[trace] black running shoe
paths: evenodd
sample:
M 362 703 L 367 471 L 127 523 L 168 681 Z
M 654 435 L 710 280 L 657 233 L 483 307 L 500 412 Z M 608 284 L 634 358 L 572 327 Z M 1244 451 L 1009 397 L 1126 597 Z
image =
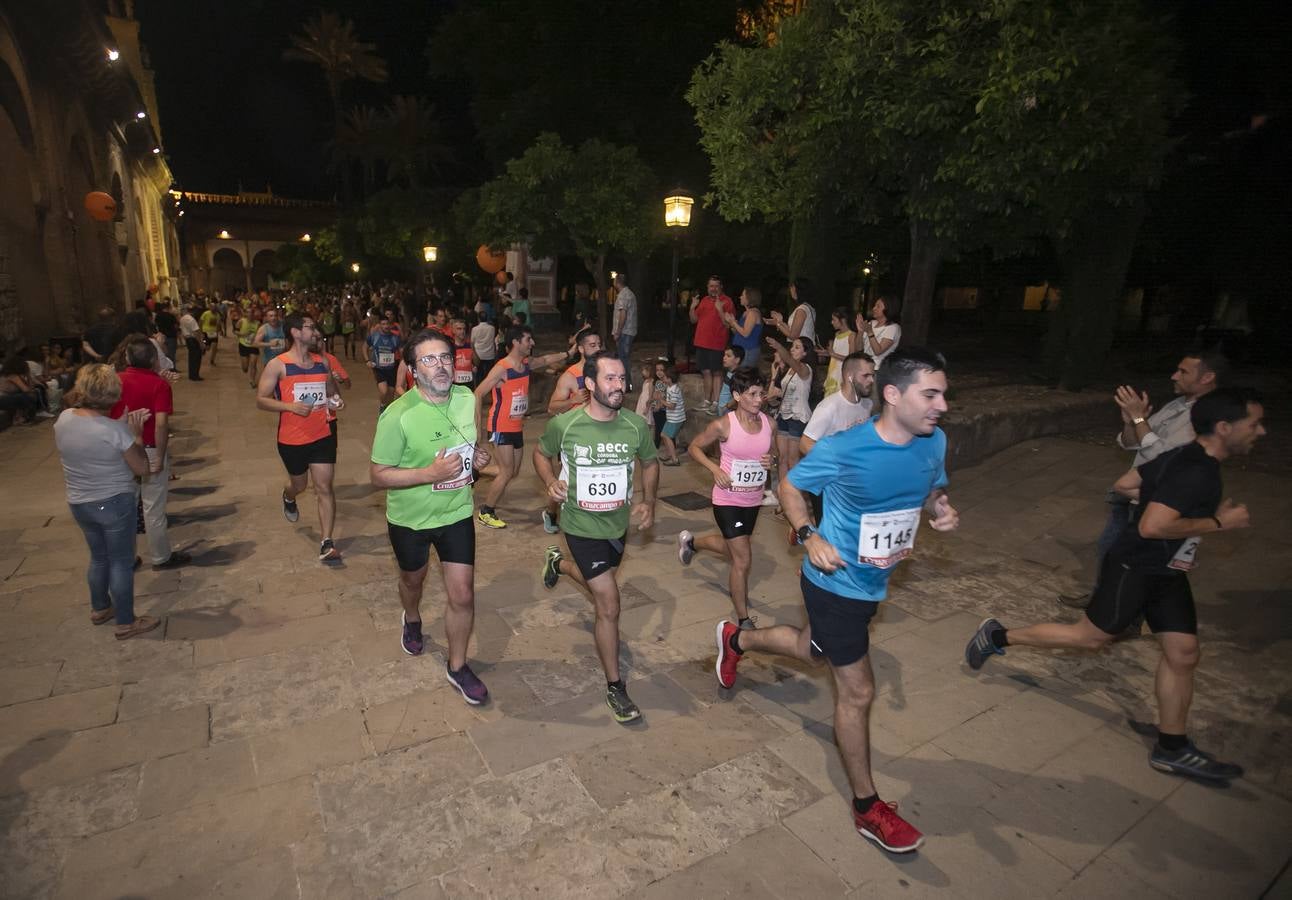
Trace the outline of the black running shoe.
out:
M 612 686 L 607 688 L 606 702 L 617 722 L 622 723 L 628 723 L 641 718 L 641 713 L 635 702 L 630 699 L 624 687 Z
M 299 517 L 299 512 L 297 504 L 295 500 L 289 500 L 284 492 L 282 499 L 282 506 L 283 514 L 287 521 L 294 523 L 298 521 Z
M 1211 781 L 1226 781 L 1241 777 L 1244 773 L 1243 768 L 1236 764 L 1218 761 L 1209 754 L 1200 750 L 1190 741 L 1184 748 L 1176 751 L 1166 750 L 1156 743 L 1151 753 L 1149 761 L 1152 767 L 1161 771 Z

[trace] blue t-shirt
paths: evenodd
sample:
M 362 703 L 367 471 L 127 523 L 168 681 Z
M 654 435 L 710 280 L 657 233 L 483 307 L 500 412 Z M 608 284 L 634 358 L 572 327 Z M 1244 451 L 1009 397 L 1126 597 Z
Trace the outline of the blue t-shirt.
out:
M 801 571 L 811 583 L 846 598 L 875 601 L 885 599 L 888 579 L 897 560 L 909 553 L 921 520 L 928 516 L 919 509 L 935 489 L 948 485 L 945 469 L 946 435 L 938 428 L 928 437 L 916 437 L 904 446 L 886 443 L 875 430 L 876 418 L 824 438 L 790 471 L 789 482 L 800 491 L 822 494 L 825 514 L 819 528 L 822 537 L 836 548 L 847 566 L 829 574 L 817 569 L 805 555 Z M 860 561 L 864 558 L 888 560 L 887 568 Z M 866 546 L 863 552 L 863 516 L 867 516 Z M 906 517 L 877 515 L 902 511 L 908 511 Z
M 384 334 L 378 331 L 373 331 L 367 337 L 367 342 L 372 351 L 371 357 L 375 368 L 387 369 L 397 367 L 399 361 L 398 352 L 401 340 L 394 333 Z M 382 364 L 387 360 L 392 360 L 387 364 Z

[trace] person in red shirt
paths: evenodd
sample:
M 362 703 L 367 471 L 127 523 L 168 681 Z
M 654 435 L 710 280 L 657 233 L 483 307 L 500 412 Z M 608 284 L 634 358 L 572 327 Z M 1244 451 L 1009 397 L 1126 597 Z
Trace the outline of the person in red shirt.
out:
M 697 364 L 702 376 L 705 400 L 697 410 L 715 416 L 718 412 L 718 399 L 724 375 L 722 356 L 728 342 L 728 333 L 723 315 L 734 315 L 734 305 L 731 298 L 722 293 L 722 282 L 718 276 L 710 276 L 707 285 L 707 294 L 692 299 L 689 311 L 690 321 L 695 324 L 694 344 Z
M 143 335 L 136 335 L 126 346 L 127 368 L 120 372 L 122 387 L 121 397 L 109 413 L 112 418 L 122 418 L 130 410 L 146 409 L 152 414 L 144 424 L 141 437 L 149 462 L 149 472 L 141 478 L 140 489 L 149 554 L 154 571 L 175 568 L 192 562 L 189 554 L 172 550 L 168 534 L 167 503 L 170 474 L 168 421 L 173 411 L 172 389 L 168 381 L 157 372 L 158 352 L 154 343 Z

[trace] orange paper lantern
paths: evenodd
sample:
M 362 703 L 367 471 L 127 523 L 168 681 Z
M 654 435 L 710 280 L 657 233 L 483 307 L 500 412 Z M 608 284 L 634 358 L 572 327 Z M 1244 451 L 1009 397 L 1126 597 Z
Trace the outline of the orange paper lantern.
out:
M 117 210 L 117 203 L 110 194 L 99 191 L 87 193 L 84 200 L 84 206 L 91 218 L 97 221 L 104 222 L 110 221 L 115 217 Z
M 487 245 L 481 245 L 478 249 L 476 257 L 477 263 L 483 271 L 489 274 L 502 272 L 506 264 L 506 254 L 492 251 Z

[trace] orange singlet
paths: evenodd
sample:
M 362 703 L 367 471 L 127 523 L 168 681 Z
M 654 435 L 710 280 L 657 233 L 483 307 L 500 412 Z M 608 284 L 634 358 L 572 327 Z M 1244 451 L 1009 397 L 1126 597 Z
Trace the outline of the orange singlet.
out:
M 584 369 L 585 362 L 581 361 L 572 365 L 567 368 L 563 374 L 569 374 L 575 376 L 577 389 L 582 390 L 585 382 Z
M 527 361 L 522 363 L 523 368 L 519 370 L 508 368 L 506 358 L 494 365 L 493 373 L 502 368 L 505 372 L 504 379 L 492 389 L 492 404 L 487 423 L 488 431 L 492 433 L 506 432 L 511 433 L 523 431 L 525 414 L 528 410 L 528 397 L 530 378 L 530 369 Z
M 314 407 L 305 418 L 289 412 L 280 412 L 277 439 L 279 443 L 289 445 L 305 445 L 331 436 L 327 418 L 327 386 L 328 368 L 320 355 L 311 353 L 312 366 L 305 368 L 300 367 L 293 361 L 291 353 L 284 353 L 275 358 L 282 360 L 285 371 L 275 387 L 275 398 L 285 402 L 308 402 Z

